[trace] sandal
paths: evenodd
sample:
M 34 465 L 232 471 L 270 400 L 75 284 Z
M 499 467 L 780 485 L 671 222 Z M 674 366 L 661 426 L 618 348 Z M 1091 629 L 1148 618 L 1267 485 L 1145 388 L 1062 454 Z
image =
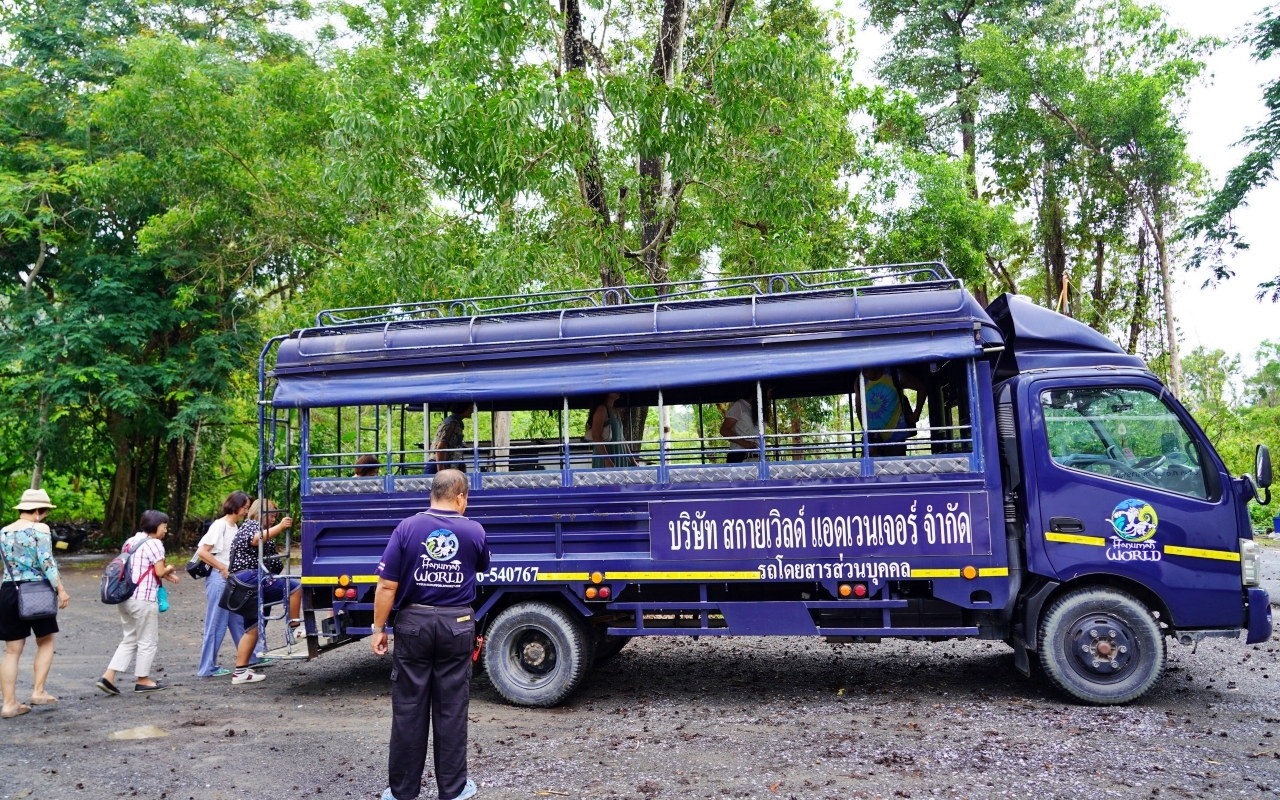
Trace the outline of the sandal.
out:
M 28 705 L 20 704 L 17 710 L 10 712 L 0 712 L 0 718 L 5 719 L 10 719 L 29 713 L 32 709 Z
M 29 700 L 29 706 L 52 706 L 58 704 L 58 698 L 47 694 L 44 698 L 36 698 L 34 697 Z

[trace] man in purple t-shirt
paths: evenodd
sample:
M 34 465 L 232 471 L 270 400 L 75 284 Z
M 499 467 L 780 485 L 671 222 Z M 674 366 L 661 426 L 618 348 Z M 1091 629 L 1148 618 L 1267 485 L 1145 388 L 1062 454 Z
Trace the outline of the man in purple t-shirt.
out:
M 442 800 L 464 800 L 476 794 L 476 784 L 468 778 L 466 758 L 470 660 L 475 638 L 472 614 L 477 572 L 488 570 L 490 558 L 483 526 L 464 517 L 469 491 L 465 474 L 449 468 L 436 474 L 431 484 L 431 508 L 401 522 L 393 532 L 377 570 L 379 578 L 375 599 L 372 650 L 380 657 L 388 652 L 385 624 L 391 611 L 395 609 L 392 702 L 393 716 L 389 758 L 389 785 L 380 800 L 413 800 L 419 796 L 431 722 L 435 723 L 434 756 L 438 795 Z

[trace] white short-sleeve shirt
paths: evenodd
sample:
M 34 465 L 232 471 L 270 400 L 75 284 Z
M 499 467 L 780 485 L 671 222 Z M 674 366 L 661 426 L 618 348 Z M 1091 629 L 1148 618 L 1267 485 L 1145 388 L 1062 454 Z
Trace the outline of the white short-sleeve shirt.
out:
M 759 435 L 759 429 L 756 424 L 755 413 L 750 403 L 746 400 L 740 399 L 731 405 L 726 413 L 726 417 L 735 420 L 733 432 L 734 437 L 756 441 Z M 746 447 L 735 441 L 730 441 L 730 450 L 756 450 L 757 446 Z
M 211 545 L 210 554 L 222 562 L 229 564 L 230 554 L 232 543 L 238 531 L 238 526 L 226 522 L 222 517 L 213 522 L 208 530 L 199 542 L 198 547 Z

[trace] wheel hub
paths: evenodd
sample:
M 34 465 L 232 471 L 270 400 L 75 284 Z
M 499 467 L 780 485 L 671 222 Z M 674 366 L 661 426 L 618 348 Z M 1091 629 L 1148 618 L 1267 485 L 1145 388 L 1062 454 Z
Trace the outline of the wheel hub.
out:
M 1109 615 L 1091 615 L 1080 620 L 1072 627 L 1071 640 L 1073 644 L 1069 651 L 1073 654 L 1073 665 L 1084 674 L 1092 678 L 1114 679 L 1124 675 L 1134 663 L 1136 635 L 1123 621 Z
M 525 645 L 522 652 L 522 661 L 526 666 L 535 667 L 541 667 L 546 658 L 546 651 L 542 644 L 537 642 L 530 642 Z
M 523 674 L 525 679 L 536 682 L 544 679 L 556 670 L 558 653 L 554 640 L 544 631 L 537 628 L 529 627 L 517 633 L 510 641 L 509 657 Z

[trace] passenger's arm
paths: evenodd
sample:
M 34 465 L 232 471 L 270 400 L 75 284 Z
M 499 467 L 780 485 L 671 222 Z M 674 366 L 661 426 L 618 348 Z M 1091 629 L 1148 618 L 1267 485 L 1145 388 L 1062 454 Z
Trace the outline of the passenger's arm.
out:
M 379 656 L 385 655 L 388 651 L 388 639 L 385 629 L 385 625 L 393 605 L 399 582 L 390 581 L 384 578 L 379 578 L 375 594 L 374 605 L 373 633 L 371 637 L 371 646 L 374 653 Z
M 37 553 L 43 573 L 48 581 L 56 588 L 59 609 L 64 609 L 69 605 L 70 597 L 62 583 L 56 561 L 53 556 L 51 533 L 45 533 L 37 537 Z
M 157 580 L 163 579 L 167 579 L 176 584 L 179 579 L 176 573 L 176 568 L 168 564 L 163 556 L 153 564 Z
M 602 405 L 592 411 L 591 422 L 591 437 L 596 453 L 603 458 L 606 467 L 612 468 L 614 464 L 603 443 L 603 435 L 604 423 L 608 416 L 608 409 Z
M 228 567 L 216 559 L 212 554 L 212 544 L 206 544 L 200 546 L 197 552 L 197 556 L 214 570 L 219 572 L 224 578 L 228 577 Z
M 267 530 L 267 538 L 270 539 L 275 537 L 285 530 L 291 528 L 293 522 L 291 517 L 286 516 L 277 524 Z M 257 544 L 256 540 L 254 543 Z

